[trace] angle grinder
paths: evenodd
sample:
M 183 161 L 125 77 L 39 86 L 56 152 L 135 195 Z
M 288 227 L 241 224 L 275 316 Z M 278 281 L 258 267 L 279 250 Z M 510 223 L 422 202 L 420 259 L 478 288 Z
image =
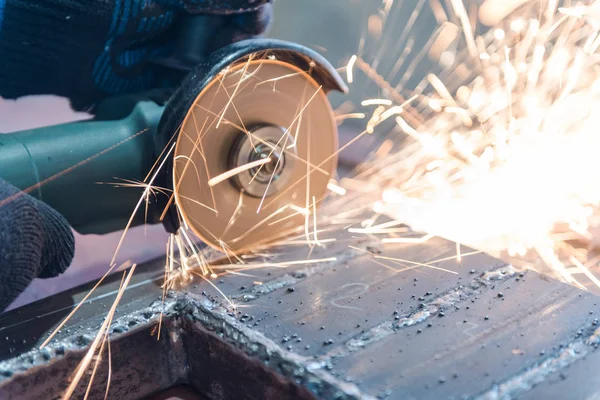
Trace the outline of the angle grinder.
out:
M 326 96 L 331 90 L 347 92 L 343 81 L 332 65 L 316 52 L 297 44 L 276 40 L 255 38 L 227 45 L 207 56 L 191 58 L 189 50 L 170 66 L 182 70 L 182 59 L 191 67 L 178 87 L 168 92 L 160 90 L 107 99 L 99 104 L 93 120 L 64 124 L 10 134 L 0 135 L 0 177 L 51 206 L 64 215 L 74 229 L 83 234 L 101 234 L 123 229 L 131 219 L 131 225 L 162 223 L 169 232 L 176 232 L 183 224 L 211 247 L 237 252 L 280 237 L 283 233 L 302 224 L 305 218 L 301 210 L 326 196 L 328 182 L 336 170 L 337 129 L 331 107 Z M 243 171 L 213 185 L 210 180 L 236 168 Z M 133 217 L 132 212 L 140 201 L 148 201 Z

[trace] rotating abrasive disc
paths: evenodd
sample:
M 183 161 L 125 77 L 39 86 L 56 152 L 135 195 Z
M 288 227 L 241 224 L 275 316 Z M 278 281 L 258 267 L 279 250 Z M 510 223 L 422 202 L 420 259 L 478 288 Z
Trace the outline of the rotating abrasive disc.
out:
M 326 195 L 328 182 L 336 169 L 337 130 L 330 105 L 325 94 L 313 78 L 293 65 L 273 59 L 246 61 L 232 66 L 221 74 L 201 91 L 184 120 L 176 146 L 173 173 L 175 200 L 184 223 L 200 238 L 214 248 L 235 252 L 246 251 L 259 244 L 277 239 L 305 222 L 305 209 L 312 210 L 313 197 L 317 202 Z M 209 185 L 210 180 L 236 168 L 245 169 L 249 164 L 255 166 L 217 184 Z

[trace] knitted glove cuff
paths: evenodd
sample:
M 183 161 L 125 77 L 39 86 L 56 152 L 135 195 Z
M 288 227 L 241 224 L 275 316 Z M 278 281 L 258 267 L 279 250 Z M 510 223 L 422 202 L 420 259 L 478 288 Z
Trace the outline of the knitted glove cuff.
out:
M 36 277 L 46 278 L 57 276 L 66 270 L 72 261 L 74 254 L 74 238 L 67 222 L 62 216 L 45 204 L 21 192 L 12 185 L 0 180 L 0 310 L 4 310 Z

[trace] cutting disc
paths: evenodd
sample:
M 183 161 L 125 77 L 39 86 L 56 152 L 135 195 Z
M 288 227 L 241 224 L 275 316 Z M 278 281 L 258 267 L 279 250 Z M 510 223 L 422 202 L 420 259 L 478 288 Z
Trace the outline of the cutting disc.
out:
M 250 60 L 231 65 L 201 91 L 183 122 L 175 149 L 173 173 L 175 200 L 184 224 L 206 243 L 214 248 L 236 253 L 249 250 L 259 244 L 275 240 L 305 223 L 307 216 L 327 193 L 327 184 L 335 172 L 337 160 L 335 153 L 338 145 L 337 130 L 330 104 L 323 90 L 309 74 L 288 63 L 274 59 Z M 215 185 L 215 179 L 236 168 L 243 171 Z M 256 165 L 248 170 L 248 165 Z

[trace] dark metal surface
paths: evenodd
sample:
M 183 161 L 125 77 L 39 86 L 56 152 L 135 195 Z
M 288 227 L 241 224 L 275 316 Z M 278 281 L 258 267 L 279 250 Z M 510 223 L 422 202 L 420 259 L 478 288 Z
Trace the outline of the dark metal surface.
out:
M 225 302 L 205 283 L 195 282 L 182 292 L 172 293 L 163 306 L 160 301 L 163 259 L 139 267 L 119 307 L 112 337 L 113 371 L 109 399 L 138 398 L 184 383 L 211 399 L 310 397 L 330 398 L 443 399 L 597 399 L 600 381 L 596 374 L 600 361 L 596 347 L 600 342 L 598 297 L 532 272 L 520 273 L 504 263 L 481 254 L 465 257 L 461 264 L 451 259 L 434 265 L 459 274 L 423 267 L 407 269 L 349 248 L 348 244 L 376 252 L 379 245 L 346 233 L 331 235 L 339 240 L 310 254 L 312 259 L 336 256 L 337 261 L 251 271 L 254 277 L 228 276 L 216 284 L 240 306 L 237 314 L 228 313 Z M 0 316 L 0 399 L 53 399 L 66 387 L 83 349 L 92 339 L 115 296 L 120 276 L 103 285 L 44 351 L 35 349 L 91 287 L 79 288 Z M 304 39 L 304 44 L 326 49 L 325 56 L 341 65 L 356 49 L 365 13 L 358 0 L 307 0 L 302 18 L 295 0 L 280 0 L 277 5 L 283 13 L 277 17 L 273 36 L 294 40 Z M 438 239 L 420 245 L 392 245 L 378 248 L 384 255 L 424 263 L 454 255 L 454 244 Z M 306 246 L 288 246 L 284 256 L 270 261 L 300 260 L 308 258 Z M 103 398 L 106 381 L 105 362 L 92 390 L 92 398 Z M 417 41 L 426 41 L 435 22 L 416 26 Z M 365 158 L 363 154 L 348 156 L 340 162 L 346 170 Z M 164 316 L 160 342 L 152 334 L 162 310 Z M 381 44 L 378 49 L 394 48 L 397 34 L 388 36 L 388 45 Z M 411 13 L 406 11 L 394 27 L 401 30 Z M 358 152 L 377 145 L 362 141 Z M 393 52 L 381 59 L 394 63 Z M 415 1 L 401 2 L 410 10 Z M 358 89 L 356 97 L 361 100 L 365 94 Z
M 136 398 L 181 383 L 189 383 L 209 398 L 311 398 L 308 393 L 321 398 L 459 399 L 464 398 L 588 398 L 600 388 L 600 381 L 589 374 L 598 366 L 597 297 L 532 272 L 521 273 L 495 259 L 480 254 L 465 257 L 460 264 L 451 259 L 433 265 L 459 274 L 423 267 L 398 272 L 374 262 L 373 256 L 347 247 L 348 243 L 377 252 L 376 244 L 340 233 L 332 235 L 338 239 L 328 248 L 314 250 L 311 258 L 338 257 L 336 261 L 251 272 L 255 277 L 229 276 L 217 284 L 240 307 L 236 314 L 229 313 L 205 283 L 193 284 L 182 293 L 173 293 L 162 307 L 159 297 L 162 259 L 142 267 L 124 296 L 113 334 L 113 375 L 109 398 Z M 118 279 L 100 289 L 92 303 L 84 307 L 45 351 L 34 349 L 88 288 L 84 288 L 6 314 L 0 318 L 0 336 L 5 343 L 0 349 L 0 398 L 54 398 L 66 385 L 84 346 L 88 344 L 113 300 Z M 384 255 L 425 263 L 454 255 L 454 245 L 441 239 L 418 245 L 397 245 L 381 248 Z M 285 259 L 306 259 L 306 247 L 290 245 Z M 163 309 L 165 314 L 160 342 L 150 333 Z M 105 371 L 97 375 L 93 392 L 102 398 L 106 380 Z
M 187 385 L 180 385 L 182 386 L 177 386 L 151 396 L 146 400 L 204 400 L 205 398 L 197 392 L 194 388 Z

